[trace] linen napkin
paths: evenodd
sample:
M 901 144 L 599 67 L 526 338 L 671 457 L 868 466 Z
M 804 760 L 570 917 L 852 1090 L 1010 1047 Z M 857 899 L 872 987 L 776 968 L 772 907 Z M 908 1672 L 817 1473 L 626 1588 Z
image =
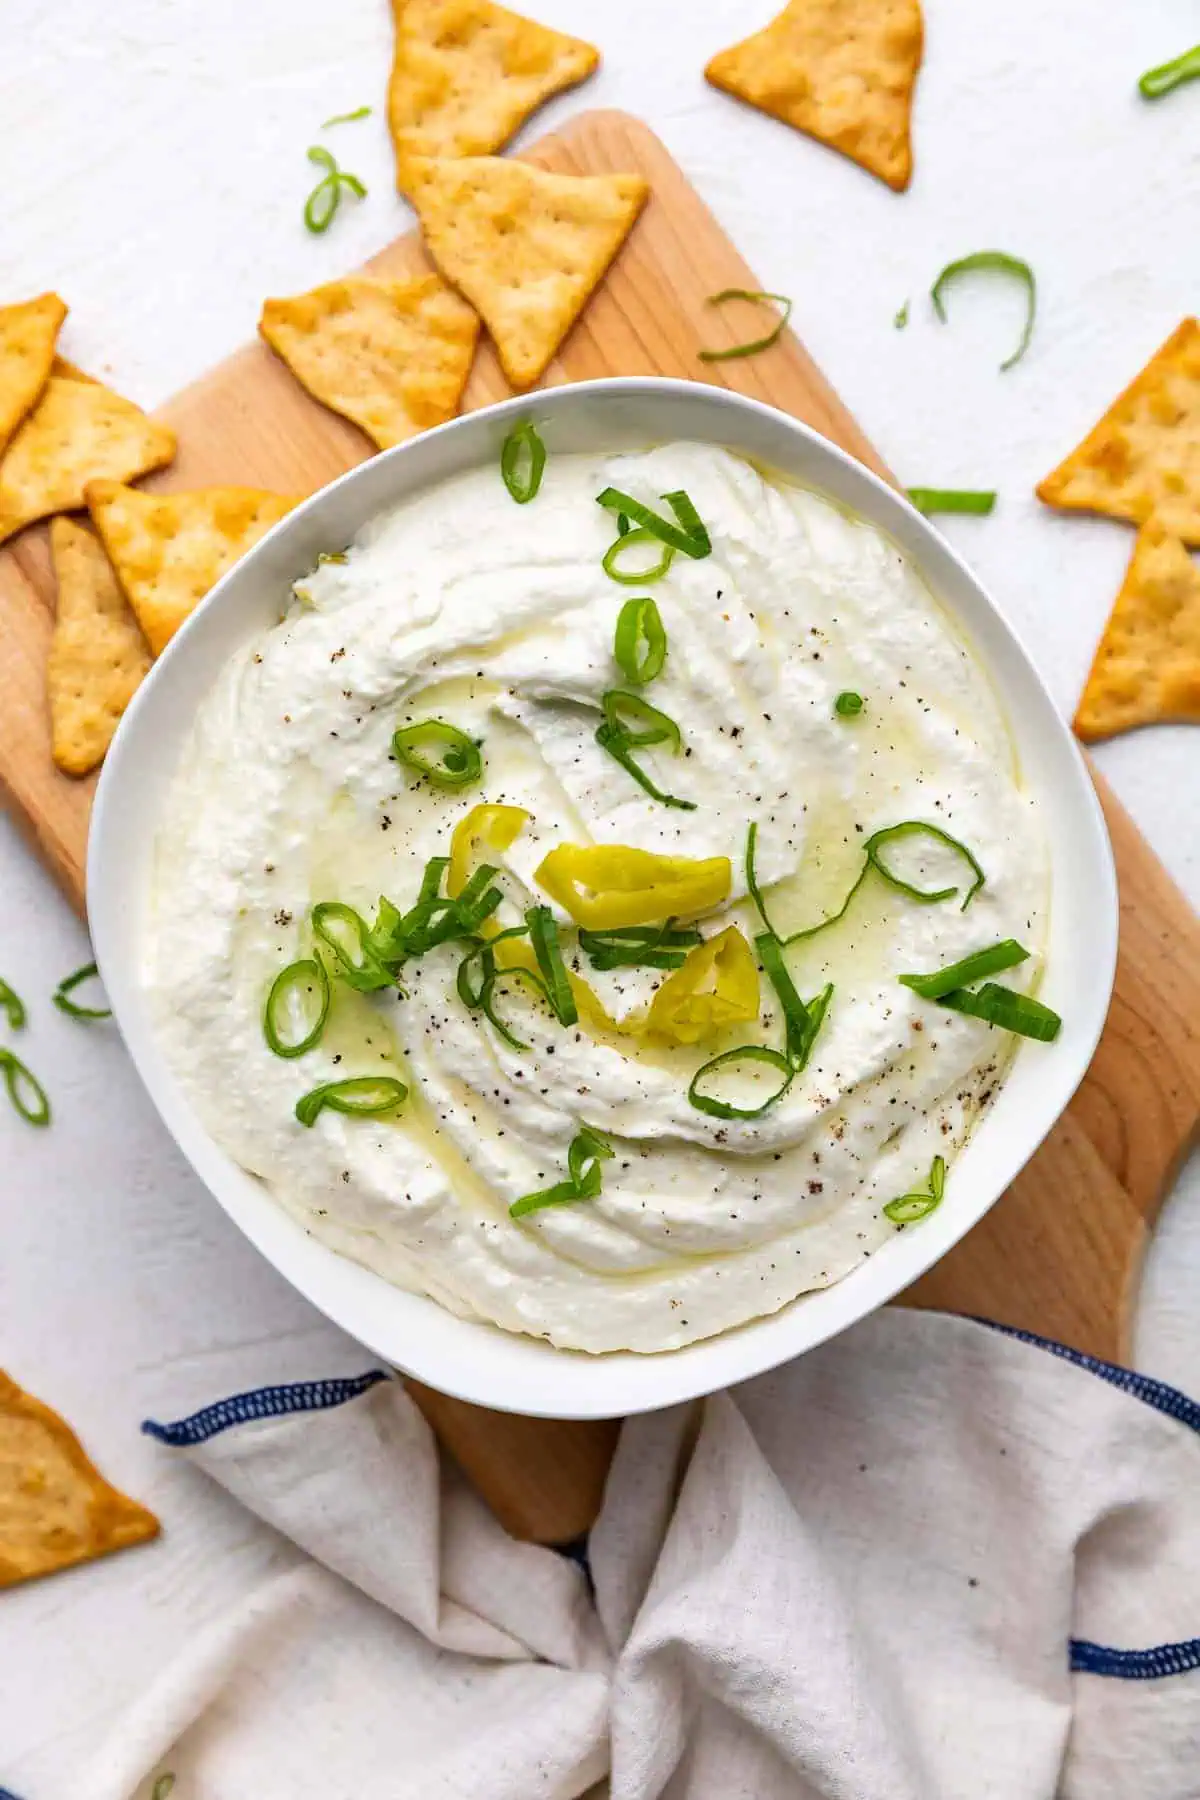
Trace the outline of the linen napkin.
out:
M 78 1792 L 90 1800 L 139 1800 L 170 1769 L 175 1800 L 572 1800 L 607 1782 L 617 1800 L 1197 1800 L 1200 1780 L 1200 1406 L 1166 1386 L 1051 1345 L 959 1318 L 889 1309 L 781 1370 L 710 1399 L 626 1424 L 585 1566 L 563 1554 L 511 1540 L 439 1451 L 402 1385 L 381 1373 L 255 1390 L 153 1431 L 281 1533 L 281 1554 L 271 1573 L 170 1668 L 117 1725 Z

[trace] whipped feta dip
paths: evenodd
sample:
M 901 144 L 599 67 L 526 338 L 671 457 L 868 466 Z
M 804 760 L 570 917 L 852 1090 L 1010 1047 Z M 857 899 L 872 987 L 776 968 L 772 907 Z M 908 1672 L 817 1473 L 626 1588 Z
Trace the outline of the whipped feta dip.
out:
M 1026 994 L 1038 980 L 1050 893 L 1042 829 L 988 681 L 912 565 L 875 527 L 719 448 L 685 441 L 634 453 L 550 455 L 536 498 L 516 505 L 494 464 L 448 480 L 394 506 L 279 597 L 284 616 L 233 657 L 198 713 L 158 837 L 143 968 L 163 1055 L 213 1137 L 316 1239 L 457 1313 L 583 1351 L 667 1351 L 753 1320 L 844 1277 L 902 1228 L 883 1209 L 898 1196 L 926 1190 L 935 1157 L 947 1163 L 945 1206 L 953 1206 L 953 1159 L 1004 1074 L 1016 1037 L 924 998 L 899 982 L 1013 938 L 1031 954 L 999 979 Z M 734 926 L 751 947 L 765 924 L 746 888 L 746 838 L 755 824 L 757 883 L 780 940 L 834 918 L 857 882 L 873 835 L 911 820 L 935 827 L 887 843 L 887 869 L 926 899 L 869 869 L 842 916 L 785 947 L 788 974 L 805 1001 L 833 988 L 807 1059 L 771 1105 L 772 1067 L 731 1071 L 745 1118 L 703 1110 L 692 1098 L 696 1070 L 730 1047 L 785 1044 L 786 1021 L 776 989 L 760 968 L 758 1017 L 676 1043 L 639 1028 L 668 972 L 652 966 L 594 968 L 568 913 L 535 876 L 558 846 L 616 845 L 682 859 L 730 859 L 729 897 L 682 923 L 708 937 Z M 313 955 L 312 907 L 333 900 L 372 922 L 383 898 L 410 909 L 431 859 L 449 856 L 455 828 L 480 804 L 521 808 L 528 816 L 507 847 L 476 858 L 498 866 L 504 900 L 489 929 L 519 924 L 528 907 L 552 905 L 565 966 L 599 1004 L 565 1026 L 530 982 L 501 983 L 496 1003 L 509 1036 L 458 990 L 465 943 L 448 941 L 405 962 L 394 981 L 366 994 L 330 975 L 332 1003 L 317 1041 L 302 1056 L 275 1055 L 264 1034 L 265 1000 L 282 968 Z M 631 687 L 614 658 L 616 622 L 631 595 L 656 603 L 668 649 L 660 672 L 636 693 L 679 727 L 679 747 L 660 741 L 635 753 L 665 805 L 596 739 L 604 693 Z M 660 497 L 683 489 L 711 538 L 711 555 L 679 555 L 645 586 L 618 584 L 602 566 L 618 524 L 595 497 L 610 486 L 671 517 Z M 393 734 L 430 717 L 451 722 L 481 748 L 480 778 L 448 787 L 396 758 Z M 373 1075 L 404 1083 L 404 1104 L 379 1115 L 322 1110 L 307 1127 L 296 1103 L 321 1085 Z M 609 1147 L 596 1191 L 512 1217 L 513 1202 L 565 1180 L 571 1144 L 585 1128 Z

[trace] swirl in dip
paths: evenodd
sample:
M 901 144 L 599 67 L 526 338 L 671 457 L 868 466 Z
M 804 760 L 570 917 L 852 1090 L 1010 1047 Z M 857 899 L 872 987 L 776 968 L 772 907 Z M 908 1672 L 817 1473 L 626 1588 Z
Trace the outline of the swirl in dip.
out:
M 772 479 L 732 454 L 686 441 L 638 453 L 550 456 L 538 494 L 516 505 L 494 466 L 441 484 L 376 519 L 344 555 L 326 559 L 298 585 L 278 625 L 260 635 L 227 668 L 205 701 L 159 839 L 146 974 L 162 1047 L 212 1134 L 313 1235 L 391 1280 L 459 1312 L 579 1350 L 666 1351 L 772 1312 L 843 1276 L 895 1234 L 897 1196 L 930 1193 L 935 1157 L 949 1164 L 996 1086 L 1016 1037 L 922 996 L 898 980 L 1015 938 L 1031 953 L 1001 981 L 1016 993 L 1033 986 L 1045 933 L 1048 876 L 1038 821 L 989 685 L 916 573 L 884 536 L 811 493 Z M 327 937 L 319 938 L 333 1000 L 317 1042 L 300 1056 L 274 1054 L 264 1036 L 264 1002 L 285 966 L 314 955 L 314 904 L 338 901 L 366 923 L 380 922 L 380 896 L 409 918 L 433 858 L 498 869 L 503 902 L 472 934 L 404 956 L 395 935 L 371 992 L 349 985 Z M 535 878 L 560 847 L 618 846 L 687 861 L 727 859 L 726 897 L 694 906 L 685 880 L 667 965 L 595 966 L 567 909 Z M 611 485 L 672 520 L 662 496 L 683 490 L 711 538 L 711 554 L 677 553 L 664 573 L 638 586 L 616 582 L 601 564 L 619 528 L 596 496 Z M 565 1024 L 535 979 L 503 974 L 509 960 L 540 968 L 528 934 L 488 953 L 497 972 L 486 1009 L 465 1001 L 459 966 L 474 948 L 467 999 L 477 998 L 488 958 L 479 952 L 490 932 L 522 925 L 531 908 L 550 906 L 565 969 L 574 980 Z M 482 771 L 463 786 L 424 775 L 393 752 L 393 733 L 432 718 L 450 723 L 480 746 Z M 666 638 L 666 657 L 643 686 L 615 661 L 617 622 L 630 599 L 652 598 Z M 313 1089 L 363 1076 L 387 1076 L 408 1088 L 391 1111 L 363 1114 L 324 1108 L 305 1126 L 296 1103 Z M 793 990 L 816 1028 L 802 1046 L 762 960 L 763 919 L 746 892 L 747 827 L 755 824 L 758 883 Z M 654 715 L 619 705 L 616 755 L 597 736 L 603 694 L 617 688 L 675 723 L 681 743 L 636 741 Z M 654 947 L 667 890 L 652 880 L 639 938 L 605 939 L 635 955 Z M 897 824 L 923 823 L 882 843 L 841 918 L 782 944 L 837 914 L 864 870 L 865 846 Z M 506 847 L 465 838 L 486 817 L 503 817 Z M 618 569 L 662 560 L 654 540 L 633 541 Z M 720 1052 L 765 1046 L 766 1058 L 737 1058 L 693 1082 Z M 734 928 L 706 973 L 685 959 Z M 454 832 L 481 805 L 524 810 L 477 816 L 454 841 Z M 628 928 L 594 894 L 601 926 Z

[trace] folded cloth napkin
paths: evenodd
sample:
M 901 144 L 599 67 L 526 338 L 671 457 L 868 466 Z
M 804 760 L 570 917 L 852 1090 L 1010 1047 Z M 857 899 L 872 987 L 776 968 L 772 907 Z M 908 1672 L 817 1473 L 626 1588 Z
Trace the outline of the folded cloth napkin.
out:
M 450 1466 L 400 1383 L 381 1374 L 253 1391 L 154 1431 L 283 1535 L 273 1572 L 169 1668 L 118 1725 L 79 1791 L 84 1800 L 132 1800 L 173 1770 L 175 1800 L 571 1800 L 608 1781 L 617 1800 L 1197 1800 L 1200 1771 L 1200 1407 L 1173 1389 L 1068 1351 L 962 1319 L 889 1309 L 784 1369 L 714 1398 L 626 1424 L 585 1568 L 565 1555 L 512 1541 Z

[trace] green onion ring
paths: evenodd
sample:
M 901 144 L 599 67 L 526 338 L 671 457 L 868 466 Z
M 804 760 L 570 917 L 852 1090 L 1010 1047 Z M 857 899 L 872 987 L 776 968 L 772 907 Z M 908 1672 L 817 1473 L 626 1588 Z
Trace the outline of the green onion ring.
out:
M 614 657 L 626 679 L 637 686 L 646 685 L 660 674 L 664 666 L 668 650 L 667 636 L 656 602 L 650 596 L 625 601 L 618 616 L 614 638 Z
M 378 1116 L 393 1110 L 407 1098 L 408 1090 L 405 1084 L 396 1078 L 379 1076 L 363 1076 L 327 1083 L 310 1090 L 296 1104 L 295 1115 L 301 1124 L 312 1127 L 321 1111 L 326 1108 L 346 1114 Z
M 987 516 L 993 511 L 997 496 L 994 490 L 945 489 L 926 487 L 912 487 L 905 490 L 912 505 L 926 517 L 941 513 Z
M 0 1008 L 5 1014 L 9 1028 L 15 1031 L 24 1027 L 27 1015 L 23 1001 L 7 983 L 0 979 Z
M 559 945 L 557 924 L 549 906 L 539 904 L 529 908 L 525 915 L 531 943 L 552 1009 L 561 1024 L 568 1027 L 578 1021 L 578 1011 Z
M 636 499 L 610 486 L 605 488 L 597 497 L 597 503 L 611 511 L 622 513 L 662 542 L 694 559 L 702 559 L 712 553 L 711 540 L 690 498 L 684 490 L 677 490 L 661 496 L 674 513 L 678 523 L 673 524 Z
M 941 1203 L 944 1193 L 946 1165 L 943 1157 L 939 1155 L 933 1159 L 929 1179 L 929 1189 L 927 1193 L 914 1192 L 903 1195 L 885 1205 L 882 1210 L 885 1216 L 897 1224 L 909 1224 L 925 1217 Z
M 979 990 L 955 989 L 939 996 L 939 1004 L 959 1013 L 978 1018 L 1017 1035 L 1043 1042 L 1052 1042 L 1057 1038 L 1062 1022 L 1060 1015 L 1037 1000 L 992 982 L 987 982 Z
M 367 993 L 392 985 L 392 976 L 370 949 L 370 929 L 357 911 L 345 903 L 325 900 L 314 905 L 310 913 L 313 931 L 334 957 L 338 977 L 356 991 Z
M 894 328 L 901 330 L 907 327 L 909 320 L 909 302 L 906 298 L 894 316 L 893 321 Z
M 866 706 L 862 695 L 852 690 L 844 690 L 837 695 L 834 705 L 834 711 L 837 716 L 843 718 L 851 718 L 860 715 Z
M 601 559 L 604 572 L 613 580 L 623 585 L 645 585 L 660 579 L 669 571 L 676 552 L 670 545 L 662 545 L 655 534 L 643 528 L 632 528 L 626 515 L 622 512 L 618 517 L 619 534 Z M 658 562 L 646 568 L 627 572 L 617 568 L 617 558 L 626 550 L 640 544 L 654 544 L 661 547 L 662 554 Z M 625 529 L 619 530 L 623 520 Z
M 546 449 L 543 441 L 532 421 L 524 420 L 515 425 L 507 436 L 501 449 L 500 466 L 503 481 L 512 499 L 519 504 L 526 504 L 536 497 L 541 485 L 546 461 Z M 527 453 L 529 467 L 523 474 L 520 467 Z
M 581 1193 L 588 1193 L 589 1198 L 601 1190 L 601 1161 L 612 1159 L 614 1151 L 610 1141 L 602 1134 L 590 1127 L 583 1126 L 568 1148 L 568 1164 L 570 1176 Z
M 922 975 L 916 974 L 899 975 L 898 981 L 925 999 L 937 1000 L 956 988 L 965 987 L 985 977 L 1017 965 L 1028 959 L 1029 953 L 1014 939 L 1006 939 L 964 958 L 937 971 Z
M 319 234 L 327 230 L 340 204 L 342 187 L 346 187 L 359 198 L 365 197 L 367 190 L 359 178 L 338 168 L 336 160 L 326 148 L 318 145 L 309 147 L 308 160 L 328 171 L 307 198 L 303 213 L 304 223 L 311 233 Z
M 47 1126 L 51 1119 L 51 1106 L 45 1091 L 30 1070 L 9 1050 L 0 1048 L 0 1071 L 3 1075 L 9 1098 L 14 1108 L 27 1123 L 38 1128 Z
M 331 986 L 322 960 L 318 957 L 296 960 L 279 972 L 272 983 L 264 1006 L 263 1031 L 267 1045 L 276 1056 L 290 1059 L 304 1054 L 318 1042 L 324 1030 L 331 1004 Z M 289 1041 L 284 1032 L 290 1001 L 302 988 L 309 994 L 318 993 L 318 1005 L 316 1015 L 308 1030 L 301 1038 Z
M 1200 76 L 1200 44 L 1173 59 L 1148 71 L 1139 79 L 1138 88 L 1144 98 L 1151 100 L 1159 98 L 1181 85 Z
M 766 1046 L 747 1044 L 720 1054 L 704 1064 L 694 1075 L 687 1091 L 688 1100 L 695 1108 L 712 1116 L 724 1119 L 757 1119 L 781 1099 L 792 1084 L 796 1071 L 790 1059 L 784 1054 Z M 700 1081 L 719 1069 L 742 1061 L 762 1063 L 777 1070 L 783 1077 L 781 1084 L 764 1102 L 754 1108 L 742 1108 L 713 1096 L 700 1093 Z
M 98 969 L 95 961 L 83 966 L 61 981 L 53 996 L 53 1001 L 57 1008 L 70 1017 L 83 1020 L 94 1019 L 106 1019 L 112 1017 L 110 1008 L 93 1008 L 81 1006 L 70 998 L 74 989 L 86 981 L 98 976 Z
M 960 910 L 965 911 L 975 894 L 985 883 L 984 871 L 971 851 L 965 845 L 938 826 L 926 822 L 909 820 L 881 829 L 867 839 L 864 848 L 867 862 L 893 887 L 922 903 L 937 903 L 956 896 L 960 889 L 953 887 L 932 891 L 918 889 L 892 873 L 882 861 L 879 852 L 884 844 L 921 833 L 932 835 L 962 856 L 971 868 L 974 878 L 963 899 Z
M 671 717 L 652 705 L 640 695 L 619 689 L 610 689 L 603 694 L 601 702 L 606 722 L 612 732 L 618 733 L 629 747 L 645 747 L 661 744 L 667 744 L 673 753 L 678 753 L 682 746 L 682 736 L 679 726 Z
M 768 349 L 774 345 L 782 334 L 790 318 L 794 301 L 783 294 L 734 288 L 727 288 L 706 297 L 708 305 L 719 305 L 734 299 L 752 302 L 775 302 L 783 309 L 773 329 L 765 336 L 733 347 L 719 350 L 703 349 L 698 352 L 698 359 L 709 363 L 747 357 Z
M 1025 353 L 1033 332 L 1036 310 L 1036 281 L 1030 265 L 1022 259 L 1002 251 L 986 250 L 971 254 L 948 264 L 937 277 L 929 293 L 937 316 L 944 323 L 947 318 L 943 297 L 946 287 L 963 274 L 985 271 L 996 272 L 1013 276 L 1025 284 L 1027 295 L 1027 308 L 1024 326 L 1016 349 L 1000 366 L 1002 373 L 1014 366 Z
M 334 115 L 323 122 L 321 129 L 325 130 L 342 123 L 351 122 L 356 122 L 371 115 L 373 109 L 368 105 L 362 105 L 356 109 L 339 115 Z
M 483 769 L 483 760 L 479 746 L 460 728 L 446 721 L 432 717 L 398 729 L 392 738 L 393 751 L 401 763 L 439 784 L 450 788 L 461 788 L 479 779 Z M 441 750 L 441 761 L 432 760 L 426 752 L 436 748 Z

